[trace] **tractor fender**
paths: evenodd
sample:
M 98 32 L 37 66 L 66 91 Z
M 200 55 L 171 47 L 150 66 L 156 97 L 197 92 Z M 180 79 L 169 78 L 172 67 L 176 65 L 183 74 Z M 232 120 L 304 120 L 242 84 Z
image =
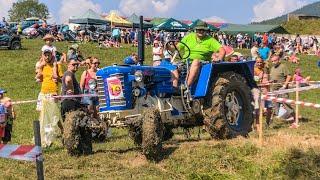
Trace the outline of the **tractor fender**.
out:
M 235 63 L 225 62 L 214 64 L 210 63 L 202 65 L 201 71 L 199 75 L 198 81 L 194 92 L 194 98 L 202 98 L 206 96 L 212 84 L 219 75 L 220 74 L 225 72 L 232 71 L 243 76 L 246 80 L 250 88 L 253 88 L 257 86 L 255 81 L 254 80 L 254 67 L 255 61 L 247 61 L 243 62 L 237 62 Z

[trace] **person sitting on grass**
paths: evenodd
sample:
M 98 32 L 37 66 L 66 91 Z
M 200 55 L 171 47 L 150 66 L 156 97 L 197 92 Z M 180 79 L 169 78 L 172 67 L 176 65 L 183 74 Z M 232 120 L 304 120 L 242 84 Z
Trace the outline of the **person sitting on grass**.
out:
M 308 76 L 304 78 L 302 75 L 301 68 L 299 68 L 299 67 L 295 69 L 295 72 L 292 79 L 292 82 L 299 82 L 300 86 L 300 87 L 309 85 L 309 82 L 311 77 L 309 76 Z

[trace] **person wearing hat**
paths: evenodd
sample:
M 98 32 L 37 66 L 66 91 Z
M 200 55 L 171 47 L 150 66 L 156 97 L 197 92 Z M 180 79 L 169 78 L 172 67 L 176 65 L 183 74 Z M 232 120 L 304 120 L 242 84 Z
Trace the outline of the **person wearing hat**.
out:
M 51 64 L 53 65 L 52 70 L 52 79 L 55 81 L 57 81 L 59 74 L 58 63 L 57 65 L 56 57 L 54 56 L 51 48 L 44 48 L 42 52 L 41 58 L 39 60 L 36 64 L 36 76 L 35 78 L 37 82 L 42 82 L 43 80 L 43 70 L 46 65 Z M 59 73 L 62 74 L 61 72 Z M 59 69 L 61 70 L 61 68 Z
M 41 88 L 38 97 L 36 109 L 37 111 L 41 111 L 43 110 L 43 106 L 44 100 L 49 100 L 46 102 L 55 104 L 52 104 L 58 106 L 57 102 L 54 100 L 50 98 L 49 99 L 46 97 L 52 97 L 50 96 L 58 95 L 58 84 L 60 77 L 58 76 L 62 74 L 62 72 L 57 69 L 58 67 L 50 49 L 44 49 L 44 51 L 42 54 L 40 62 L 39 61 L 37 65 L 38 65 L 40 69 L 37 69 L 37 74 L 36 78 L 38 78 L 40 83 L 41 83 Z M 44 127 L 44 121 L 41 117 L 40 119 L 40 123 L 41 127 Z
M 218 53 L 217 56 L 218 60 L 221 61 L 224 59 L 225 55 L 225 51 L 221 44 L 215 39 L 206 33 L 209 29 L 207 23 L 200 21 L 196 24 L 195 28 L 195 32 L 190 33 L 184 37 L 181 41 L 182 42 L 187 45 L 190 49 L 190 57 L 191 64 L 189 74 L 187 78 L 187 84 L 189 87 L 193 84 L 197 77 L 199 73 L 201 66 L 201 61 L 210 61 L 213 53 Z M 186 51 L 187 52 L 183 54 L 189 54 L 187 48 L 181 43 L 179 43 L 178 46 L 181 52 L 182 51 Z
M 53 55 L 53 56 L 57 56 L 56 55 L 57 48 L 54 46 L 52 44 L 54 40 L 54 37 L 52 35 L 48 34 L 44 36 L 43 39 L 45 41 L 45 45 L 43 46 L 41 50 L 42 50 L 42 52 L 46 49 L 50 49 Z

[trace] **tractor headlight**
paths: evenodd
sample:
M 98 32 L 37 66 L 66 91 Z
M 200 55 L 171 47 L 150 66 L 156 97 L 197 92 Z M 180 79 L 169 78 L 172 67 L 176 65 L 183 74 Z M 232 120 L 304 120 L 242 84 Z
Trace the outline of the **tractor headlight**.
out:
M 97 80 L 91 79 L 90 79 L 88 83 L 89 88 L 92 90 L 96 89 L 97 84 L 96 81 Z
M 144 81 L 143 80 L 143 76 L 142 71 L 138 70 L 139 71 L 136 71 L 134 75 L 135 77 L 135 81 L 140 82 Z

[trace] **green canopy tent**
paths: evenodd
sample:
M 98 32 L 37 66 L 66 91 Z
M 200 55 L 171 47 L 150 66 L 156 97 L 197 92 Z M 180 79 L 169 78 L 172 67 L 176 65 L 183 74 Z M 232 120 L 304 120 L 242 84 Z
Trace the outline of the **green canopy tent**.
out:
M 131 22 L 132 22 L 134 28 L 138 28 L 140 23 L 140 18 L 134 13 L 129 17 L 126 19 Z M 145 28 L 152 28 L 153 26 L 153 24 L 149 22 L 143 21 L 144 27 Z
M 188 25 L 181 22 L 172 18 L 169 19 L 154 27 L 155 30 L 162 30 L 172 32 L 180 32 L 187 31 L 189 30 L 189 26 Z
M 198 22 L 204 22 L 202 20 L 198 19 L 194 21 L 189 25 L 190 29 L 193 29 L 196 25 Z M 216 27 L 210 24 L 208 24 L 208 29 L 209 27 L 210 31 L 215 32 L 219 31 L 219 28 Z
M 153 18 L 151 22 L 150 20 L 150 23 L 153 24 L 153 26 L 157 26 L 162 23 L 166 21 L 167 20 L 169 19 L 167 18 Z
M 282 26 L 276 25 L 258 25 L 254 24 L 244 25 L 233 24 L 229 24 L 225 27 L 223 27 L 219 30 L 227 34 L 234 35 L 238 34 L 239 33 L 245 33 L 251 36 L 253 36 L 256 32 L 263 33 L 265 32 L 270 33 L 285 34 L 289 34 Z
M 100 15 L 93 11 L 94 10 L 89 9 L 89 10 L 80 16 L 72 18 L 69 19 L 69 23 L 81 24 L 94 25 L 104 25 L 109 24 L 111 23 L 101 17 Z

